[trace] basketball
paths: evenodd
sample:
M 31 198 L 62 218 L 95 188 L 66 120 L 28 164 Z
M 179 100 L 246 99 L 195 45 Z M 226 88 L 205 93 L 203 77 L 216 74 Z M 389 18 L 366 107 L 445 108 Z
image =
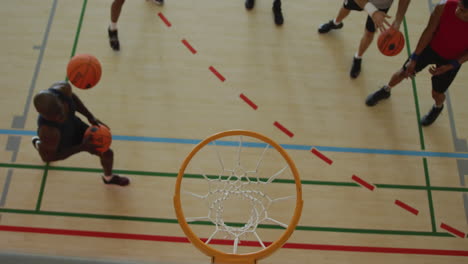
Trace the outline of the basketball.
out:
M 82 89 L 89 89 L 95 86 L 99 81 L 101 77 L 101 65 L 99 61 L 95 56 L 88 54 L 76 54 L 69 62 L 67 68 L 67 76 L 70 82 L 76 87 Z
M 107 151 L 110 147 L 112 140 L 112 136 L 109 130 L 106 126 L 101 125 L 99 126 L 91 126 L 87 129 L 85 133 L 85 137 L 90 137 L 90 142 L 98 146 L 96 150 L 102 153 Z
M 379 49 L 381 53 L 387 56 L 394 56 L 399 54 L 404 47 L 405 43 L 405 40 L 403 35 L 400 31 L 393 29 L 395 28 L 390 27 L 390 28 L 386 30 L 379 35 L 377 44 Z

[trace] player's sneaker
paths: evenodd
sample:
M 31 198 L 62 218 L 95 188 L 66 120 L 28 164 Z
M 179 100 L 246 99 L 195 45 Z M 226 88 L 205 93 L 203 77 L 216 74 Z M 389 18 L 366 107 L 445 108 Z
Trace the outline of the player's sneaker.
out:
M 118 37 L 118 31 L 116 30 L 111 30 L 110 27 L 108 29 L 109 43 L 111 47 L 114 51 L 119 51 L 120 49 L 120 45 Z
M 353 61 L 352 66 L 350 72 L 350 77 L 354 79 L 358 77 L 361 71 L 361 66 L 362 58 L 359 59 L 355 57 L 353 57 Z
M 253 9 L 255 2 L 255 0 L 246 0 L 245 3 L 245 8 L 251 10 L 249 9 Z
M 327 33 L 333 29 L 341 29 L 343 27 L 343 23 L 341 22 L 337 25 L 336 26 L 333 20 L 330 20 L 330 21 L 319 26 L 318 31 L 318 32 L 322 34 Z
M 420 122 L 422 126 L 428 126 L 430 125 L 437 119 L 444 107 L 445 106 L 443 106 L 439 108 L 433 106 L 429 112 L 429 113 L 422 117 L 421 122 Z
M 369 106 L 373 106 L 375 105 L 381 100 L 389 98 L 391 95 L 391 93 L 385 90 L 383 86 L 382 88 L 381 88 L 375 92 L 369 95 L 366 100 L 366 105 Z
M 152 0 L 152 2 L 158 5 L 163 5 L 164 4 L 164 0 Z
M 36 146 L 37 142 L 41 139 L 37 136 L 33 136 L 35 137 L 32 137 L 32 143 L 34 148 L 37 149 L 38 149 L 37 144 Z
M 274 19 L 276 25 L 282 25 L 284 23 L 284 19 L 282 14 L 281 3 L 282 2 L 276 1 L 275 1 L 273 5 L 273 9 Z
M 118 176 L 120 175 L 113 174 L 111 179 L 108 181 L 105 180 L 104 176 L 102 176 L 102 179 L 105 184 L 113 184 L 121 186 L 126 186 L 130 184 L 130 180 L 126 177 Z

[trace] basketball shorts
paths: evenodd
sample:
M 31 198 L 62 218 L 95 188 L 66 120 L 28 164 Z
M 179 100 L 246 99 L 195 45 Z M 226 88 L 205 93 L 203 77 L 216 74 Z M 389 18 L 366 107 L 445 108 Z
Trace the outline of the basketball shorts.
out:
M 363 9 L 353 0 L 345 0 L 343 6 L 345 9 L 357 11 L 362 11 Z M 369 16 L 368 15 L 366 22 L 366 30 L 373 33 L 376 31 L 375 25 L 371 17 Z M 379 9 L 379 11 L 386 13 L 388 12 L 389 8 L 385 9 Z

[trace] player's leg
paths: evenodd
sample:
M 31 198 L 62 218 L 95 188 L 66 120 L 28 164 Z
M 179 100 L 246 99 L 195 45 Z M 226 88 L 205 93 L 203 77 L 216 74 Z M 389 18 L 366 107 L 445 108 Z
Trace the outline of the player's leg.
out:
M 370 106 L 374 106 L 381 100 L 389 98 L 391 94 L 391 89 L 400 83 L 400 82 L 409 77 L 406 72 L 407 63 L 409 62 L 410 58 L 408 58 L 404 63 L 401 69 L 400 69 L 392 75 L 388 83 L 375 92 L 370 94 L 366 99 L 366 105 Z M 415 72 L 418 73 L 428 65 L 434 63 L 436 59 L 436 55 L 434 51 L 428 46 L 420 55 L 416 62 L 415 68 Z
M 120 50 L 120 45 L 118 35 L 117 23 L 120 16 L 122 7 L 125 1 L 126 0 L 114 0 L 111 6 L 111 22 L 108 28 L 108 33 L 109 41 L 110 45 L 113 50 L 118 51 Z
M 434 99 L 435 103 L 430 110 L 426 115 L 422 117 L 421 121 L 421 125 L 428 126 L 432 124 L 438 117 L 442 111 L 444 107 L 444 103 L 446 98 L 445 93 L 455 78 L 460 68 L 454 69 L 444 73 L 440 75 L 432 76 L 431 80 L 432 82 L 432 98 Z M 448 61 L 445 61 L 436 65 L 438 66 L 448 64 Z
M 110 149 L 100 155 L 100 160 L 102 167 L 104 171 L 104 174 L 102 178 L 104 183 L 107 184 L 113 184 L 121 186 L 125 186 L 129 185 L 130 181 L 127 177 L 120 176 L 115 174 L 113 174 L 113 169 L 114 153 L 112 149 Z

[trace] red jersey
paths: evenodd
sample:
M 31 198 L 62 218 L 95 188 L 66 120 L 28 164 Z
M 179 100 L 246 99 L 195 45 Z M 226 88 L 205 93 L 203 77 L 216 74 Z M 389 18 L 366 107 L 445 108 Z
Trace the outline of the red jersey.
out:
M 468 22 L 462 20 L 457 17 L 455 13 L 459 0 L 447 0 L 441 16 L 438 28 L 430 44 L 432 49 L 443 58 L 450 60 L 459 58 L 464 52 L 468 50 Z

